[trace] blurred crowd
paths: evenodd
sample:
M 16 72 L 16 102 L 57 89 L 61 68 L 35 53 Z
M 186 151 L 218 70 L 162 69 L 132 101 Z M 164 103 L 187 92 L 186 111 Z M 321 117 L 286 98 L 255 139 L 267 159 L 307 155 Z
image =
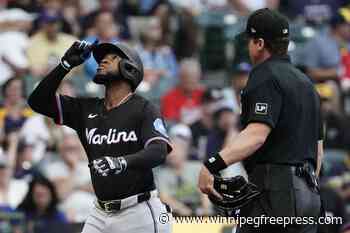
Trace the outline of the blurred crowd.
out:
M 205 196 L 200 193 L 197 187 L 197 180 L 201 162 L 209 155 L 218 151 L 240 131 L 240 93 L 247 81 L 252 66 L 248 56 L 245 36 L 239 33 L 244 29 L 246 18 L 254 10 L 265 7 L 278 10 L 289 17 L 291 24 L 291 39 L 289 50 L 292 61 L 312 79 L 321 97 L 325 134 L 325 157 L 321 180 L 326 215 L 343 217 L 343 224 L 323 226 L 319 233 L 350 233 L 350 228 L 347 224 L 350 214 L 350 3 L 345 0 L 106 0 L 0 0 L 0 84 L 1 88 L 0 129 L 0 233 L 10 233 L 36 232 L 40 233 L 63 232 L 64 223 L 80 223 L 85 220 L 93 204 L 94 198 L 86 155 L 75 132 L 69 128 L 55 125 L 53 121 L 35 113 L 27 106 L 26 97 L 40 80 L 55 66 L 68 47 L 76 40 L 108 42 L 125 42 L 136 48 L 142 59 L 145 70 L 144 79 L 136 92 L 149 99 L 158 106 L 168 126 L 168 132 L 174 148 L 164 166 L 154 169 L 161 199 L 172 207 L 174 214 L 179 216 L 200 215 L 215 215 L 216 211 Z M 81 66 L 70 73 L 60 86 L 60 93 L 72 96 L 101 96 L 102 89 L 91 81 L 98 65 L 92 57 Z M 225 176 L 246 175 L 243 164 L 237 163 L 223 171 Z

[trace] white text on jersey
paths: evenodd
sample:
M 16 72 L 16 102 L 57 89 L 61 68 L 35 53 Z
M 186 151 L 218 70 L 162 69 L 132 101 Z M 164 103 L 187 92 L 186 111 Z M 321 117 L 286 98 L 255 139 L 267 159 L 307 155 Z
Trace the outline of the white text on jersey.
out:
M 108 134 L 106 135 L 95 134 L 97 128 L 87 129 L 86 127 L 86 135 L 88 143 L 89 144 L 101 144 L 105 143 L 108 144 L 119 143 L 120 141 L 124 142 L 133 141 L 137 141 L 137 137 L 135 131 L 131 131 L 129 132 L 123 131 L 117 132 L 117 130 L 115 129 L 109 129 Z

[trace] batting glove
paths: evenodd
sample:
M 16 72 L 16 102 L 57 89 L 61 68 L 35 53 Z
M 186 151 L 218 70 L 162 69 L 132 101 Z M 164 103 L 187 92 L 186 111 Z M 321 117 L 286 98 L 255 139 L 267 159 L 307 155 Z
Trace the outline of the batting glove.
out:
M 96 159 L 92 161 L 92 167 L 97 174 L 101 176 L 106 176 L 114 174 L 119 174 L 126 170 L 127 166 L 127 163 L 124 157 L 114 157 L 106 156 L 100 159 Z
M 68 71 L 70 71 L 72 68 L 81 64 L 90 57 L 91 53 L 92 50 L 97 46 L 98 42 L 98 40 L 97 39 L 94 43 L 90 43 L 86 41 L 75 41 L 71 47 L 66 51 L 64 55 L 61 59 L 61 63 L 62 67 Z

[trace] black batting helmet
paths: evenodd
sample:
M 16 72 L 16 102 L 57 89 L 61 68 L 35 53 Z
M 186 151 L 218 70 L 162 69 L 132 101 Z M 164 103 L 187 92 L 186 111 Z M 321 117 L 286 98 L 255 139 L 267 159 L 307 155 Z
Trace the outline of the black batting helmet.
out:
M 102 43 L 96 46 L 93 50 L 93 56 L 98 64 L 100 63 L 106 54 L 111 53 L 115 53 L 123 59 L 119 63 L 119 68 L 121 77 L 128 81 L 132 87 L 133 92 L 141 82 L 143 78 L 143 65 L 141 60 L 137 52 L 129 47 L 123 43 L 118 42 L 114 44 L 110 43 Z

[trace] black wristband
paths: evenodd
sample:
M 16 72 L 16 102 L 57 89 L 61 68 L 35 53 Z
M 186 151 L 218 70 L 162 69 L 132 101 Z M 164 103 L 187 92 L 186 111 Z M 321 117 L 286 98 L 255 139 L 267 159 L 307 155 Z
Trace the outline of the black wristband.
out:
M 204 162 L 204 166 L 209 170 L 211 174 L 218 174 L 219 172 L 220 171 L 226 168 L 227 168 L 227 166 L 225 162 L 222 158 L 218 152 L 216 155 L 210 156 L 208 160 Z

